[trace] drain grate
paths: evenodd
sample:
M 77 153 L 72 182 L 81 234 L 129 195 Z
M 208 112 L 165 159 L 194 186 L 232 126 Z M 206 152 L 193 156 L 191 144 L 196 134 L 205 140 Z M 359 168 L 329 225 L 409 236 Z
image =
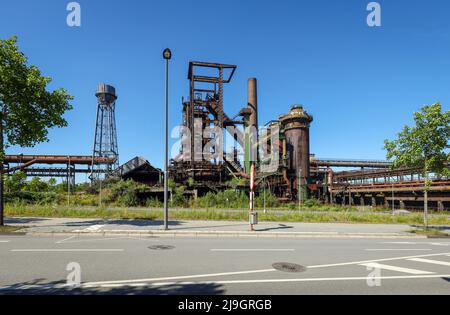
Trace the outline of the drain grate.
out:
M 275 263 L 271 266 L 275 269 L 279 271 L 293 273 L 298 273 L 306 271 L 307 268 L 303 266 L 297 264 L 281 262 L 282 263 Z
M 156 245 L 152 246 L 147 247 L 151 250 L 171 250 L 175 248 L 175 246 L 167 245 Z

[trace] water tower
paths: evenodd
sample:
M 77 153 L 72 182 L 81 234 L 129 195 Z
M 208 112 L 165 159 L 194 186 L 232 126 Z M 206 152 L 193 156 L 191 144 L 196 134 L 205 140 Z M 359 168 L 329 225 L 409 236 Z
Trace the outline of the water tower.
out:
M 98 85 L 96 93 L 97 101 L 97 106 L 96 125 L 94 139 L 93 158 L 91 180 L 97 180 L 101 178 L 102 174 L 108 175 L 119 167 L 119 157 L 117 139 L 117 133 L 115 117 L 115 105 L 117 98 L 116 92 L 113 86 L 102 83 Z M 100 159 L 102 162 L 98 162 Z

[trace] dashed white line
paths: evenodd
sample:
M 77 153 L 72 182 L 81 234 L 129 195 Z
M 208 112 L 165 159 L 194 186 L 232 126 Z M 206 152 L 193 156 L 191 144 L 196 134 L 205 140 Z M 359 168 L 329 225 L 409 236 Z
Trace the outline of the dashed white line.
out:
M 217 252 L 292 252 L 296 250 L 294 249 L 210 249 L 210 251 Z
M 403 245 L 415 245 L 419 243 L 416 242 L 384 242 L 381 244 L 388 244 Z
M 412 261 L 413 261 L 417 262 L 433 264 L 435 265 L 450 266 L 450 262 L 439 261 L 435 260 L 426 259 L 418 258 L 412 258 L 407 260 Z
M 380 244 L 384 244 L 401 245 L 424 245 L 441 246 L 450 246 L 450 243 L 440 242 L 384 242 Z
M 129 239 L 129 237 L 122 237 L 106 238 L 88 239 L 79 239 L 71 241 L 75 236 L 73 236 L 69 238 L 58 242 L 56 243 L 72 243 L 89 242 L 93 241 L 91 242 L 114 240 Z
M 11 241 L 7 240 L 0 240 L 0 243 L 8 243 Z
M 424 271 L 415 269 L 400 267 L 375 263 L 369 263 L 365 264 L 359 264 L 362 266 L 373 268 L 383 269 L 386 270 L 399 272 L 411 274 L 416 275 L 421 275 L 434 274 L 434 272 Z
M 432 249 L 403 249 L 395 248 L 397 249 L 391 248 L 393 249 L 365 249 L 365 251 L 432 251 Z
M 450 243 L 430 243 L 430 245 L 437 246 L 450 246 Z
M 11 252 L 122 252 L 125 250 L 123 249 L 12 249 Z

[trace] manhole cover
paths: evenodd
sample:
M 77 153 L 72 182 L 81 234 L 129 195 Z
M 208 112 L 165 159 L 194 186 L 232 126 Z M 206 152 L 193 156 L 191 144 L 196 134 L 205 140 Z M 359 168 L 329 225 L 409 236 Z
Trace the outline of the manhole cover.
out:
M 287 263 L 281 262 L 283 263 L 275 263 L 271 266 L 276 270 L 284 272 L 297 273 L 306 271 L 306 267 L 296 264 L 291 263 Z
M 165 245 L 156 245 L 152 246 L 147 247 L 151 250 L 170 250 L 175 248 L 175 246 Z

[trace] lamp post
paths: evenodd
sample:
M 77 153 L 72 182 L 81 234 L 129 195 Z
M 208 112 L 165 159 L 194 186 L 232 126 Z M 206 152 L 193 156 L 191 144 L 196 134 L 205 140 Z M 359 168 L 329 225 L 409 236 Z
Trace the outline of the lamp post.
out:
M 168 96 L 169 80 L 169 61 L 172 56 L 171 50 L 167 48 L 163 51 L 163 57 L 166 62 L 166 68 L 165 91 L 165 128 L 164 161 L 164 231 L 169 229 L 168 219 L 169 215 L 168 210 L 168 178 L 169 174 L 168 169 L 168 100 L 169 94 Z

